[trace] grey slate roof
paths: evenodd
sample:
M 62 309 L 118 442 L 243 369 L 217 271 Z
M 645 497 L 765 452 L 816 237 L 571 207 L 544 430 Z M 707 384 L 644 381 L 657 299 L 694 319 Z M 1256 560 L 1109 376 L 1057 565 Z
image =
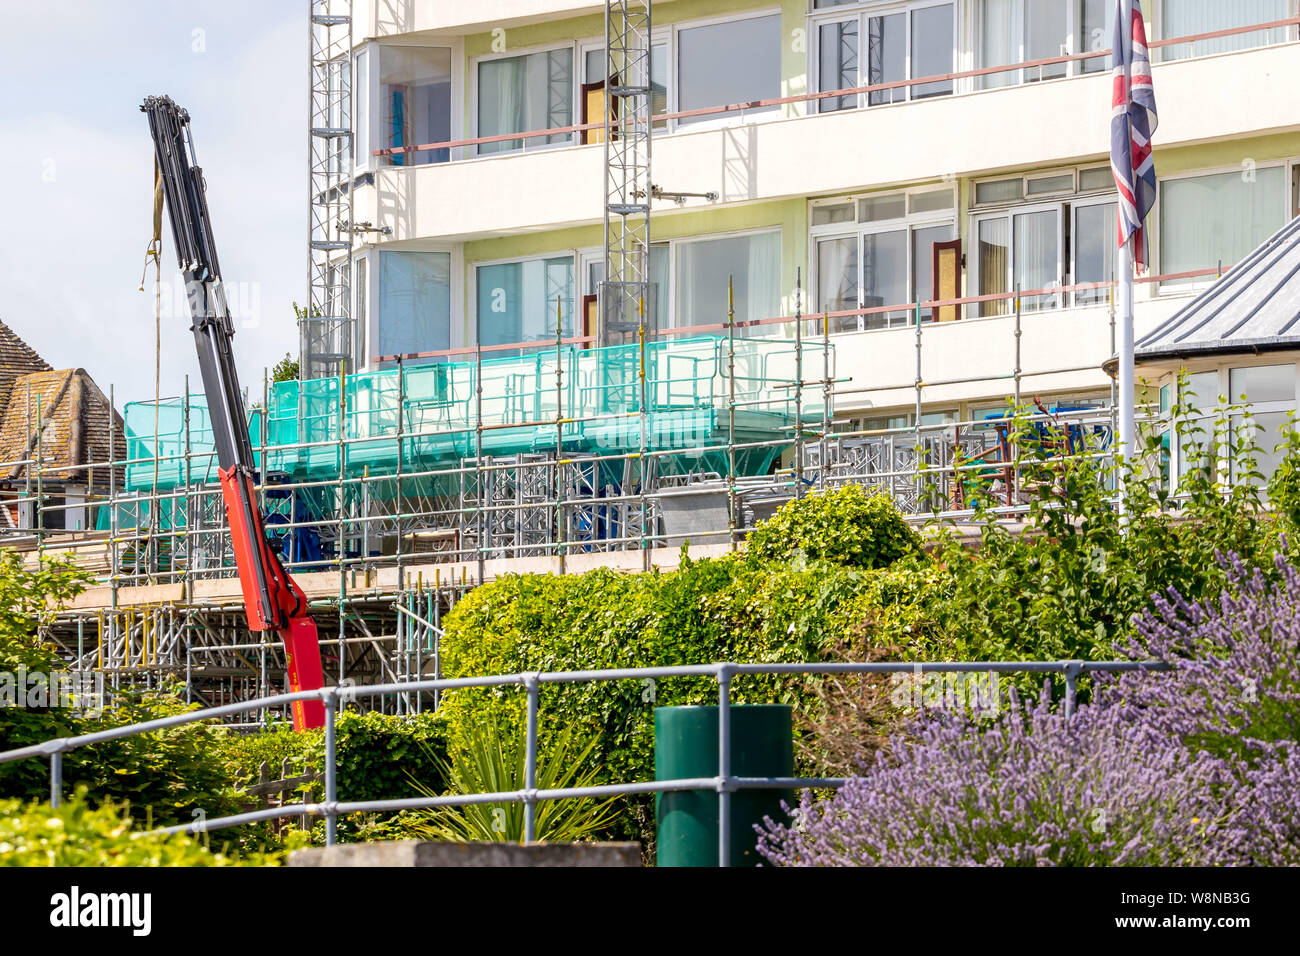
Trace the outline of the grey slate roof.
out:
M 1212 286 L 1135 344 L 1135 356 L 1138 361 L 1196 355 L 1244 353 L 1300 347 L 1300 217 L 1291 221 Z

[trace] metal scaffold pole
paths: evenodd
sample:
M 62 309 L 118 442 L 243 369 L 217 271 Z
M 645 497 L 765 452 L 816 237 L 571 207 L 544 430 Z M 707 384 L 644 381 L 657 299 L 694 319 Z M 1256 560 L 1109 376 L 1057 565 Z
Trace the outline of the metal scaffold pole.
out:
M 352 95 L 352 0 L 309 0 L 309 225 L 308 302 L 300 318 L 300 376 L 303 380 L 338 375 L 353 348 L 351 296 L 353 199 L 351 172 L 353 166 Z
M 563 499 L 563 476 L 565 464 L 563 452 L 564 407 L 563 394 L 563 298 L 557 295 L 555 373 L 556 405 L 556 450 L 555 467 L 556 549 L 560 574 L 565 573 L 565 533 Z
M 794 461 L 794 496 L 800 499 L 803 495 L 804 453 L 804 436 L 802 416 L 803 386 L 803 329 L 802 298 L 802 270 L 799 266 L 796 271 L 795 351 L 794 414 L 795 438 Z
M 738 529 L 740 524 L 736 488 L 735 419 L 736 404 L 735 381 L 735 322 L 734 299 L 734 277 L 729 275 L 728 282 L 727 337 L 728 357 L 728 416 L 727 449 L 728 466 L 727 477 L 728 496 L 729 544 L 733 551 L 736 547 Z
M 651 5 L 649 0 L 607 0 L 605 14 L 606 63 L 604 118 L 605 182 L 604 235 L 605 247 L 605 273 L 599 305 L 601 343 L 611 345 L 627 341 L 640 327 L 639 305 L 649 299 L 648 263 L 650 236 L 651 168 Z

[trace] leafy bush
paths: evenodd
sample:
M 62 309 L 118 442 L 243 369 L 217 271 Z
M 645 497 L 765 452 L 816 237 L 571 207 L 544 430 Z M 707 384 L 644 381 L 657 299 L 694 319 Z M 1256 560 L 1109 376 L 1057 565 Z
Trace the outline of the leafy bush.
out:
M 1300 783 L 1300 659 L 1300 574 L 1278 557 L 1276 584 L 1237 561 L 1226 572 L 1230 586 L 1217 601 L 1192 603 L 1173 593 L 1142 619 L 1141 636 L 1129 649 L 1136 659 L 1156 657 L 1175 665 L 1171 674 L 1131 673 L 1102 682 L 1095 701 L 1067 720 L 1044 696 L 1034 709 L 1014 705 L 989 724 L 950 714 L 920 722 L 910 742 L 898 741 L 893 751 L 831 798 L 820 802 L 805 793 L 793 823 L 768 823 L 760 833 L 759 852 L 782 865 L 915 864 L 1215 865 L 1300 864 L 1300 817 L 1293 796 Z
M 167 837 L 134 829 L 131 817 L 122 809 L 110 803 L 92 806 L 81 792 L 56 809 L 41 803 L 26 804 L 16 799 L 0 800 L 0 866 L 89 866 L 96 867 L 139 866 L 255 866 L 278 865 L 282 858 L 277 854 L 259 854 L 238 858 L 211 851 L 195 838 L 181 835 Z
M 503 793 L 525 789 L 526 747 L 522 735 L 509 735 L 504 741 L 492 724 L 477 731 L 462 750 L 455 751 L 450 761 L 435 758 L 448 784 L 447 794 Z M 519 802 L 438 807 L 410 815 L 404 825 L 409 836 L 461 842 L 524 842 L 525 806 Z M 590 838 L 609 828 L 614 818 L 610 800 L 585 799 L 538 802 L 535 811 L 536 840 L 551 842 L 571 842 Z M 589 760 L 597 742 L 594 738 L 580 749 L 570 728 L 553 737 L 551 745 L 537 753 L 536 788 L 540 790 L 579 788 L 593 786 L 599 770 Z M 443 792 L 412 778 L 417 790 L 430 798 Z
M 918 555 L 921 549 L 921 537 L 904 519 L 891 498 L 883 492 L 868 494 L 860 485 L 847 485 L 838 489 L 809 495 L 786 503 L 769 519 L 761 523 L 748 536 L 746 550 L 753 559 L 762 562 L 787 561 L 800 554 L 808 561 L 824 560 L 864 569 L 885 567 L 904 557 Z
M 210 724 L 195 724 L 107 742 L 65 753 L 64 778 L 67 788 L 85 787 L 92 800 L 127 804 L 136 820 L 161 826 L 190 822 L 197 810 L 213 816 L 236 808 L 234 791 L 216 752 L 226 731 Z M 26 670 L 51 676 L 65 672 L 65 665 L 53 646 L 39 638 L 39 627 L 48 622 L 60 605 L 83 589 L 88 575 L 65 562 L 44 562 L 37 568 L 25 568 L 16 552 L 0 550 L 0 671 Z M 0 747 L 11 750 L 57 737 L 78 735 L 192 710 L 170 694 L 119 692 L 108 709 L 96 715 L 59 707 L 0 707 Z M 35 759 L 0 764 L 0 796 L 34 800 L 48 798 L 48 762 Z
M 447 753 L 444 719 L 438 714 L 421 714 L 399 717 L 372 712 L 343 711 L 336 722 L 337 783 L 340 799 L 346 801 L 365 801 L 407 798 L 415 795 L 411 782 L 413 778 L 441 791 L 447 785 L 442 770 Z M 324 740 L 322 734 L 315 737 L 310 752 L 312 765 L 319 769 L 324 767 Z
M 286 759 L 290 762 L 291 775 L 305 772 L 317 750 L 323 750 L 323 730 L 319 729 L 295 732 L 290 722 L 279 722 L 259 731 L 229 735 L 222 748 L 222 759 L 231 778 L 239 784 L 253 783 L 258 779 L 260 765 L 265 762 L 268 766 L 268 772 L 275 776 L 280 773 Z
M 1269 567 L 1280 545 L 1275 520 L 1261 512 L 1258 485 L 1241 481 L 1225 492 L 1209 474 L 1194 471 L 1183 477 L 1180 490 L 1187 498 L 1171 501 L 1163 483 L 1146 477 L 1145 465 L 1161 460 L 1161 436 L 1151 434 L 1138 461 L 1127 465 L 1126 520 L 1112 501 L 1115 470 L 1086 453 L 1054 461 L 1052 448 L 1064 443 L 1064 436 L 1047 430 L 1057 441 L 1044 441 L 1022 417 L 1017 419 L 1018 446 L 1023 449 L 1021 486 L 1033 490 L 1023 533 L 980 514 L 981 542 L 977 549 L 968 548 L 953 535 L 940 528 L 932 554 L 949 578 L 944 599 L 930 605 L 937 652 L 951 659 L 1097 659 L 1109 656 L 1134 634 L 1133 618 L 1145 609 L 1151 595 L 1174 587 L 1192 601 L 1218 593 L 1227 581 L 1215 553 L 1232 550 L 1250 565 Z M 1231 452 L 1241 471 L 1249 470 L 1251 448 L 1239 440 Z M 1190 426 L 1182 440 L 1196 445 L 1198 431 Z M 1175 416 L 1196 412 L 1176 409 Z
M 765 568 L 737 554 L 720 558 L 684 562 L 676 572 L 626 575 L 606 570 L 559 577 L 535 575 L 504 577 L 474 590 L 448 615 L 441 653 L 444 673 L 450 677 L 541 671 L 697 664 L 728 660 L 787 662 L 816 660 L 841 625 L 835 611 L 868 582 L 871 573 L 830 565 Z M 557 728 L 572 728 L 575 735 L 599 734 L 593 757 L 601 783 L 649 779 L 653 765 L 653 711 L 656 706 L 716 703 L 718 685 L 710 678 L 543 685 L 540 697 L 544 741 Z M 465 747 L 483 725 L 494 724 L 502 735 L 522 729 L 525 697 L 518 687 L 448 692 L 442 704 L 451 748 Z M 749 676 L 735 680 L 732 693 L 738 702 L 800 703 L 809 700 L 801 678 Z M 624 824 L 622 835 L 650 840 L 650 799 L 631 801 L 642 830 Z
M 211 819 L 240 811 L 242 803 L 220 754 L 229 731 L 215 722 L 206 720 L 82 747 L 64 756 L 64 778 L 69 789 L 84 785 L 93 800 L 123 804 L 137 822 L 154 827 L 190 823 L 201 815 Z M 120 692 L 113 705 L 100 716 L 75 718 L 73 730 L 81 734 L 199 710 L 199 704 L 186 704 L 173 694 L 126 691 Z

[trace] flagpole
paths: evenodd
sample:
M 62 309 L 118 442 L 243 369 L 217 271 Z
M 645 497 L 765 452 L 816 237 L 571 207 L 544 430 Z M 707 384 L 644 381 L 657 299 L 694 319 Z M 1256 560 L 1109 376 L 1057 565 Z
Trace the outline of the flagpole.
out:
M 1118 371 L 1119 431 L 1116 450 L 1118 459 L 1132 460 L 1136 445 L 1134 330 L 1133 309 L 1134 263 L 1133 250 L 1136 235 L 1121 247 L 1119 259 Z M 1117 473 L 1117 486 L 1119 493 L 1119 511 L 1122 519 L 1127 523 L 1128 472 L 1122 466 Z
M 1118 367 L 1119 432 L 1116 443 L 1117 487 L 1119 494 L 1118 508 L 1122 523 L 1127 524 L 1128 477 L 1131 473 L 1121 461 L 1131 460 L 1136 443 L 1136 429 L 1134 404 L 1135 382 L 1133 303 L 1134 247 L 1139 234 L 1134 232 L 1120 248 L 1119 304 Z M 1123 26 L 1117 31 L 1126 52 L 1132 42 L 1132 28 L 1133 6 L 1132 0 L 1120 0 L 1120 22 Z M 1127 100 L 1130 87 L 1127 78 L 1124 85 Z

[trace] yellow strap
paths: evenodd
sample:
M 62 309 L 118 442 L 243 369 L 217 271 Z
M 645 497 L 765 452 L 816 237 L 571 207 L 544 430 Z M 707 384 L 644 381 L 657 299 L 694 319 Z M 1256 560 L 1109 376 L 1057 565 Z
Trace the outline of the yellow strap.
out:
M 146 251 L 144 267 L 138 291 L 144 292 L 144 282 L 150 262 L 157 264 L 160 258 L 161 248 L 162 215 L 163 211 L 164 196 L 161 172 L 155 154 L 154 161 L 153 229 L 152 239 Z

